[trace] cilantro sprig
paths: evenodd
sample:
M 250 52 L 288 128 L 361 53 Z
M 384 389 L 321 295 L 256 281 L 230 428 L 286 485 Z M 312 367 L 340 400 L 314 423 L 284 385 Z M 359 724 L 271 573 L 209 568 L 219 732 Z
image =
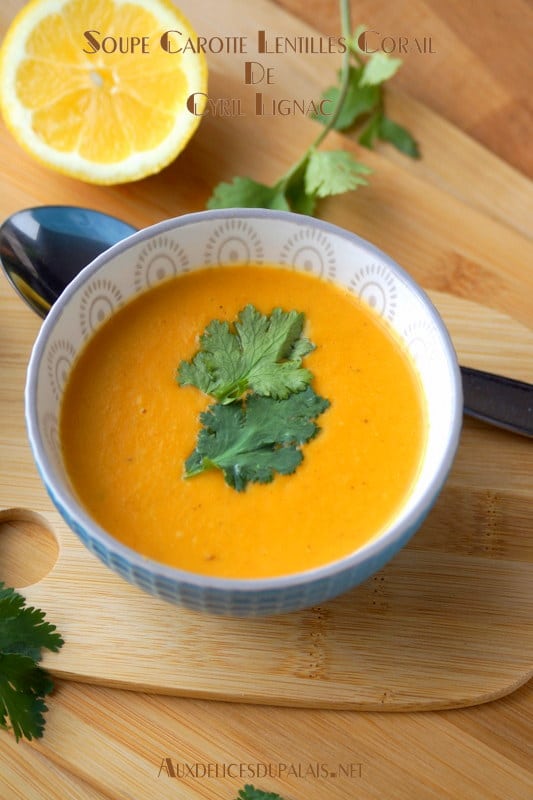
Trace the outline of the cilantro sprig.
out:
M 217 185 L 207 204 L 208 209 L 240 207 L 258 207 L 282 210 L 290 210 L 309 215 L 314 213 L 317 200 L 330 195 L 341 194 L 367 184 L 365 176 L 371 173 L 370 168 L 356 160 L 349 152 L 343 150 L 323 151 L 318 150 L 330 130 L 334 128 L 338 117 L 341 113 L 345 97 L 349 87 L 350 48 L 344 52 L 339 87 L 334 109 L 325 126 L 299 160 L 273 185 L 262 184 L 248 177 L 235 177 L 231 183 L 224 182 Z M 351 31 L 349 0 L 341 0 L 342 29 L 347 39 Z
M 313 374 L 302 365 L 302 359 L 316 348 L 303 334 L 305 320 L 303 313 L 275 308 L 270 315 L 261 314 L 253 305 L 247 305 L 238 314 L 234 324 L 218 320 L 211 321 L 200 337 L 200 348 L 191 361 L 181 361 L 177 373 L 177 381 L 181 386 L 192 385 L 218 400 L 199 416 L 201 425 L 195 449 L 185 462 L 185 478 L 191 478 L 211 469 L 221 470 L 227 484 L 238 491 L 244 491 L 250 482 L 267 483 L 273 480 L 275 474 L 289 475 L 295 471 L 303 459 L 301 447 L 319 432 L 315 419 L 329 407 L 329 401 L 316 394 L 310 386 Z
M 357 131 L 359 144 L 371 149 L 378 139 L 390 143 L 400 151 L 412 158 L 420 158 L 420 152 L 418 144 L 409 131 L 392 120 L 386 114 L 385 82 L 394 76 L 402 64 L 402 60 L 379 51 L 375 52 L 367 59 L 359 44 L 361 36 L 365 33 L 365 26 L 358 26 L 351 37 L 347 39 L 348 51 L 352 62 L 348 69 L 347 87 L 340 112 L 332 125 L 335 130 L 343 131 L 353 129 Z M 322 99 L 337 102 L 340 94 L 340 86 L 330 86 L 322 93 Z M 315 118 L 324 125 L 328 125 L 328 117 L 318 114 Z M 342 83 L 343 77 L 339 72 L 339 79 Z
M 244 207 L 290 210 L 309 215 L 315 214 L 317 201 L 328 196 L 344 193 L 368 184 L 367 177 L 373 171 L 344 150 L 318 150 L 331 130 L 343 131 L 355 127 L 358 131 L 358 142 L 370 150 L 378 139 L 390 143 L 402 152 L 413 158 L 421 157 L 418 144 L 409 132 L 385 114 L 385 84 L 398 70 L 403 61 L 378 51 L 367 59 L 358 45 L 366 26 L 358 26 L 352 34 L 351 16 L 349 0 L 340 0 L 341 29 L 347 44 L 337 85 L 329 87 L 322 95 L 322 99 L 329 99 L 333 104 L 333 112 L 330 116 L 318 115 L 314 118 L 323 124 L 324 128 L 300 158 L 272 185 L 263 184 L 250 177 L 239 176 L 217 185 L 207 203 L 208 209 Z
M 45 615 L 41 610 L 26 606 L 24 597 L 11 588 L 7 588 L 0 581 L 0 728 L 11 729 L 17 741 L 24 736 L 29 740 L 42 737 L 45 723 L 44 714 L 48 709 L 43 699 L 53 690 L 53 683 L 47 672 L 39 666 L 42 647 L 57 652 L 63 644 L 63 640 L 57 631 L 55 626 L 45 620 Z
M 265 792 L 256 788 L 252 785 L 245 785 L 243 789 L 239 790 L 238 796 L 235 800 L 284 800 L 279 794 L 269 792 Z
M 185 464 L 185 477 L 193 477 L 211 468 L 218 468 L 223 472 L 226 482 L 237 491 L 243 491 L 250 482 L 267 483 L 272 481 L 275 473 L 286 475 L 292 474 L 304 458 L 299 446 L 315 437 L 319 429 L 314 420 L 329 407 L 329 401 L 316 394 L 310 386 L 303 391 L 292 394 L 284 400 L 277 400 L 252 393 L 243 401 L 226 405 L 214 404 L 199 416 L 203 427 L 199 433 L 196 448 Z
M 298 392 L 311 382 L 312 374 L 302 366 L 302 358 L 314 349 L 314 345 L 303 336 L 304 315 L 295 311 L 285 312 L 276 307 L 269 316 L 262 314 L 250 304 L 239 312 L 233 328 L 225 321 L 214 320 L 209 324 L 200 338 L 200 349 L 191 362 L 182 361 L 178 370 L 178 382 L 182 385 L 193 385 L 225 404 L 239 398 L 250 388 L 258 394 L 280 399 L 286 398 L 291 392 Z

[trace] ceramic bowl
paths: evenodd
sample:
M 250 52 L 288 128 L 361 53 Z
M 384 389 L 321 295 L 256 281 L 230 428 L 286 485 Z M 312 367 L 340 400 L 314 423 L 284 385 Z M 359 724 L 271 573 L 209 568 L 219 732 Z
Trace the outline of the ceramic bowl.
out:
M 232 616 L 258 616 L 287 612 L 321 603 L 356 586 L 385 565 L 404 546 L 423 521 L 443 486 L 457 447 L 462 419 L 461 381 L 456 356 L 444 324 L 427 296 L 409 275 L 380 250 L 357 236 L 323 221 L 286 212 L 249 209 L 235 209 L 197 213 L 167 220 L 132 235 L 93 261 L 70 284 L 48 314 L 34 346 L 28 370 L 25 400 L 27 426 L 33 455 L 49 495 L 66 522 L 91 552 L 125 579 L 157 597 L 200 611 Z M 184 271 L 223 263 L 273 262 L 338 283 L 364 300 L 395 329 L 417 366 L 428 409 L 428 439 L 422 467 L 414 489 L 390 526 L 378 537 L 343 559 L 302 573 L 268 579 L 232 579 L 208 577 L 173 568 L 144 557 L 116 540 L 90 518 L 73 495 L 62 461 L 58 432 L 58 418 L 63 390 L 76 356 L 95 330 L 133 296 Z

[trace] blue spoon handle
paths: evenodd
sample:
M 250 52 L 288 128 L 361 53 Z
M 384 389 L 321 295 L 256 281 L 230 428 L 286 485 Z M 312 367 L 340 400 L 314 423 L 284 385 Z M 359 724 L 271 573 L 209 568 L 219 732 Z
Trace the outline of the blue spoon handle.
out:
M 524 382 L 466 367 L 461 367 L 464 399 L 464 413 L 468 415 L 527 437 L 533 437 L 533 384 Z

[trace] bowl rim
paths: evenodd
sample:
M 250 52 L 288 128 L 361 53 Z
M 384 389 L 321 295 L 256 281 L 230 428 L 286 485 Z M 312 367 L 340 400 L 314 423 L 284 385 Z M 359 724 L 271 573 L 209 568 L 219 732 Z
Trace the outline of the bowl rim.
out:
M 147 571 L 161 579 L 184 584 L 197 589 L 239 593 L 270 591 L 292 588 L 330 578 L 359 567 L 388 550 L 423 519 L 432 506 L 445 481 L 454 459 L 461 433 L 463 410 L 462 380 L 455 350 L 449 333 L 438 311 L 426 293 L 408 272 L 379 248 L 356 234 L 330 222 L 289 211 L 252 208 L 233 208 L 194 212 L 163 220 L 133 233 L 94 259 L 71 281 L 54 304 L 43 322 L 33 346 L 28 365 L 24 397 L 27 432 L 33 456 L 43 483 L 62 516 L 68 514 L 67 524 L 88 531 L 108 552 L 121 558 L 134 570 Z M 242 578 L 220 577 L 191 572 L 147 557 L 121 542 L 94 521 L 76 499 L 73 492 L 67 492 L 55 483 L 53 466 L 47 456 L 38 422 L 37 397 L 39 365 L 49 337 L 70 299 L 85 282 L 115 257 L 128 250 L 131 246 L 145 241 L 157 235 L 208 220 L 224 220 L 234 218 L 283 220 L 320 229 L 326 234 L 332 234 L 360 247 L 379 259 L 400 276 L 428 310 L 444 344 L 454 396 L 453 408 L 446 445 L 438 466 L 425 492 L 399 524 L 394 521 L 383 531 L 353 552 L 339 559 L 304 571 L 263 578 Z

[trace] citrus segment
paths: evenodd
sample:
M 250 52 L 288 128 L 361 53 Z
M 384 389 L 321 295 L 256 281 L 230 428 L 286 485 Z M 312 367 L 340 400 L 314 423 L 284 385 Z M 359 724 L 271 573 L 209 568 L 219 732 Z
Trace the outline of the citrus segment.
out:
M 133 151 L 130 139 L 121 123 L 121 119 L 115 102 L 106 92 L 102 92 L 92 98 L 92 105 L 88 115 L 88 124 L 84 126 L 79 138 L 78 149 L 79 155 L 90 161 L 112 164 L 128 158 Z M 114 131 L 113 137 L 109 138 L 97 120 L 107 118 L 107 123 Z
M 109 31 L 118 17 L 117 12 L 117 8 L 112 0 L 71 0 L 71 2 L 66 3 L 60 12 L 74 39 L 79 36 L 80 26 L 80 20 L 83 20 L 83 30 L 89 30 L 96 29 L 102 31 Z M 140 14 L 143 7 L 138 7 Z M 125 4 L 121 4 L 123 8 Z
M 197 38 L 189 23 L 169 0 L 32 0 L 14 20 L 3 43 L 0 55 L 0 102 L 6 124 L 23 147 L 48 166 L 88 182 L 110 184 L 135 180 L 158 171 L 171 162 L 186 144 L 201 120 L 186 109 L 189 94 L 206 92 L 207 70 L 203 53 L 167 53 L 161 45 L 161 36 L 168 30 L 179 30 L 183 40 Z M 93 39 L 87 39 L 86 31 L 92 31 Z M 144 37 L 144 46 L 138 42 Z
M 154 147 L 159 137 L 170 131 L 173 125 L 173 116 L 157 108 L 148 106 L 132 95 L 125 94 L 120 97 L 118 107 L 122 123 L 127 126 L 127 130 L 135 150 L 142 150 Z
M 77 147 L 84 125 L 84 120 L 89 112 L 90 98 L 86 92 L 78 91 L 57 99 L 44 108 L 34 112 L 32 125 L 36 133 L 45 144 L 49 144 L 60 152 L 68 153 Z
M 32 58 L 28 58 L 22 62 L 17 73 L 17 92 L 20 102 L 26 109 L 31 111 L 48 106 L 69 93 L 87 89 L 87 76 L 85 71 L 71 69 L 67 75 L 63 65 Z
M 60 14 L 54 13 L 41 19 L 37 25 L 30 30 L 25 47 L 26 55 L 54 62 L 60 61 L 71 66 L 84 64 L 84 54 L 72 38 L 68 26 Z M 15 27 L 17 20 L 12 23 Z M 53 48 L 50 47 L 53 42 Z

